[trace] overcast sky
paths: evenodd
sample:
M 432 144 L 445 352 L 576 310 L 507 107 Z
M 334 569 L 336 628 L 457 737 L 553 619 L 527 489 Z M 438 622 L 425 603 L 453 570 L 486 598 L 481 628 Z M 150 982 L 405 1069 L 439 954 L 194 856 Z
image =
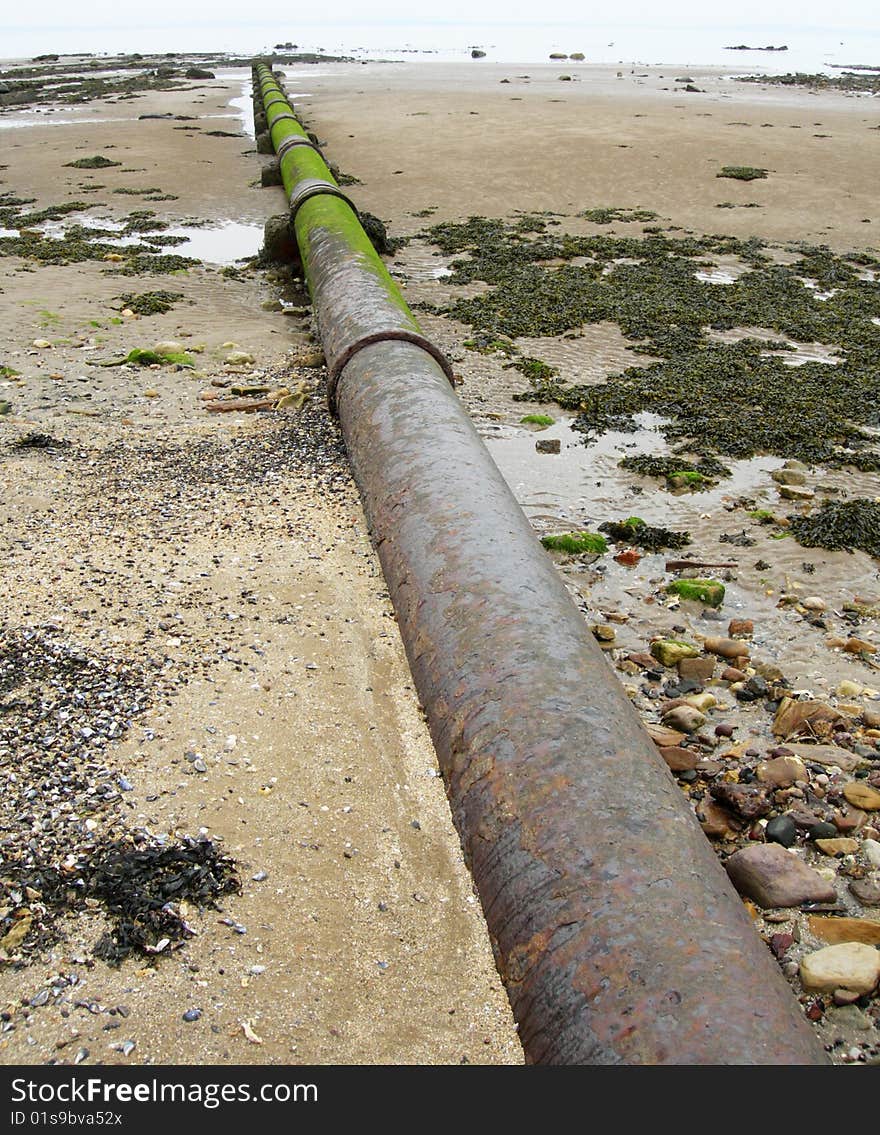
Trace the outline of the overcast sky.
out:
M 333 4 L 314 11 L 315 22 L 363 23 L 394 20 L 406 23 L 429 21 L 474 24 L 518 22 L 534 24 L 536 11 L 544 24 L 567 22 L 598 27 L 637 24 L 659 27 L 696 26 L 785 26 L 794 30 L 799 26 L 874 29 L 880 27 L 880 0 L 736 0 L 731 4 L 708 4 L 703 0 L 617 0 L 609 6 L 588 5 L 582 0 L 543 0 L 537 5 L 516 5 L 507 0 L 446 0 L 417 4 L 410 0 L 334 0 Z M 208 24 L 277 23 L 307 29 L 309 22 L 302 0 L 264 0 L 257 6 L 234 0 L 148 0 L 135 6 L 115 0 L 86 0 L 74 6 L 67 0 L 41 0 L 41 4 L 19 4 L 4 0 L 0 28 L 21 29 L 57 26 L 147 27 Z

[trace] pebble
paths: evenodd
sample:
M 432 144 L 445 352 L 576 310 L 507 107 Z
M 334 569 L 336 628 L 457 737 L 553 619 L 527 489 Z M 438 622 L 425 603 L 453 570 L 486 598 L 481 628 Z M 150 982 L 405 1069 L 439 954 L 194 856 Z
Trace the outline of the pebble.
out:
M 843 786 L 843 794 L 849 803 L 859 809 L 866 811 L 873 811 L 880 810 L 880 791 L 860 781 L 852 781 Z
M 837 898 L 834 886 L 794 855 L 776 843 L 753 844 L 736 852 L 724 863 L 728 874 L 739 893 L 754 900 L 760 907 L 793 907 L 805 902 L 833 902 Z
M 749 675 L 735 667 L 726 667 L 722 672 L 720 676 L 723 681 L 730 683 L 744 682 Z
M 557 438 L 547 439 L 539 439 L 535 440 L 535 449 L 537 453 L 554 454 L 559 454 L 561 451 L 561 440 Z
M 859 844 L 857 840 L 843 837 L 841 838 L 819 838 L 815 839 L 815 844 L 818 849 L 828 856 L 839 857 L 848 854 L 853 854 L 859 849 Z
M 848 885 L 850 891 L 857 900 L 866 906 L 880 906 L 880 882 L 869 878 L 850 880 Z
M 815 596 L 808 596 L 801 600 L 801 606 L 808 610 L 812 611 L 821 612 L 827 610 L 827 605 L 821 597 Z
M 764 834 L 767 841 L 777 843 L 785 847 L 791 847 L 796 841 L 798 828 L 790 816 L 784 814 L 771 819 L 766 825 Z
M 798 781 L 809 779 L 804 763 L 797 756 L 780 756 L 768 761 L 760 762 L 755 770 L 758 781 L 779 788 L 790 787 Z
M 874 946 L 880 945 L 880 921 L 850 917 L 828 917 L 813 915 L 808 918 L 809 931 L 823 941 L 833 944 L 848 942 L 858 942 Z
M 839 988 L 862 994 L 871 993 L 880 978 L 880 953 L 873 947 L 859 942 L 848 942 L 824 947 L 805 956 L 800 963 L 800 978 L 804 989 L 811 992 L 833 993 Z
M 675 772 L 687 771 L 696 768 L 698 761 L 698 756 L 694 751 L 678 746 L 666 746 L 659 749 L 661 755 L 670 769 Z
M 852 771 L 861 761 L 851 752 L 836 745 L 820 744 L 790 743 L 787 747 L 791 753 L 806 761 L 827 766 L 836 766 L 845 772 Z
M 684 679 L 692 679 L 701 682 L 706 681 L 712 678 L 715 666 L 715 659 L 707 656 L 681 658 L 677 663 L 677 669 L 680 677 Z
M 700 652 L 696 646 L 676 640 L 657 640 L 651 643 L 650 650 L 651 655 L 665 666 L 671 668 L 675 667 L 680 660 L 688 658 L 696 658 Z
M 196 1008 L 192 1008 L 187 1010 L 183 1013 L 182 1018 L 185 1022 L 190 1023 L 199 1020 L 202 1014 L 201 1010 Z
M 732 639 L 743 638 L 750 638 L 754 632 L 754 625 L 752 620 L 746 619 L 731 619 L 728 625 L 728 634 Z
M 703 646 L 706 651 L 727 659 L 748 658 L 749 654 L 749 648 L 744 642 L 731 638 L 707 637 L 704 641 Z
M 744 819 L 751 820 L 764 816 L 771 810 L 771 803 L 765 790 L 757 785 L 738 783 L 723 783 L 713 785 L 710 791 L 713 797 L 730 808 Z
M 867 860 L 873 867 L 880 868 L 880 842 L 871 838 L 867 838 L 862 841 L 861 850 Z
M 664 715 L 663 724 L 668 727 L 688 733 L 696 732 L 706 721 L 706 717 L 695 707 L 688 705 L 681 705 L 674 708 Z

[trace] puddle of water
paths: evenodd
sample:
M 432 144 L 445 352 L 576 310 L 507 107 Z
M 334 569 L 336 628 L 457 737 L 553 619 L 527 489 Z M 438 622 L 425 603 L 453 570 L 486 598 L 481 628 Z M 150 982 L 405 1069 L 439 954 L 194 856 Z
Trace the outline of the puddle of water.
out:
M 212 227 L 171 227 L 163 231 L 163 235 L 181 236 L 187 238 L 185 243 L 174 246 L 173 252 L 178 255 L 192 257 L 211 264 L 230 265 L 236 261 L 256 254 L 263 242 L 263 225 L 230 221 Z
M 589 446 L 584 444 L 583 435 L 572 429 L 573 418 L 565 415 L 548 428 L 536 432 L 524 426 L 481 424 L 480 430 L 495 462 L 524 511 L 546 532 L 559 520 L 590 526 L 617 517 L 623 500 L 632 500 L 626 515 L 636 513 L 648 523 L 686 529 L 699 522 L 701 515 L 721 509 L 723 499 L 733 496 L 755 496 L 769 484 L 769 472 L 784 464 L 781 458 L 765 457 L 725 462 L 733 473 L 711 490 L 677 496 L 656 488 L 656 478 L 636 478 L 619 468 L 618 462 L 628 454 L 648 452 L 657 456 L 667 456 L 671 449 L 659 429 L 664 420 L 660 415 L 645 412 L 636 416 L 638 430 L 628 433 L 611 430 Z M 534 443 L 539 439 L 560 439 L 560 454 L 538 454 Z M 634 479 L 643 491 L 632 493 Z
M 255 138 L 255 127 L 252 96 L 253 88 L 251 80 L 247 80 L 242 83 L 242 94 L 230 100 L 228 105 L 236 110 L 241 118 L 243 131 L 251 138 Z
M 720 285 L 729 285 L 735 283 L 735 276 L 721 269 L 712 269 L 708 270 L 700 270 L 695 273 L 695 278 L 700 281 Z

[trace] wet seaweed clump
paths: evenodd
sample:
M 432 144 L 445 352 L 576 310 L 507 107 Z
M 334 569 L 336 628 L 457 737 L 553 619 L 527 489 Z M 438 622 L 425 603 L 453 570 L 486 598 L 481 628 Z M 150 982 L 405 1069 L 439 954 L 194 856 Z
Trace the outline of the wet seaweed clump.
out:
M 184 298 L 182 293 L 160 290 L 137 294 L 126 293 L 117 297 L 124 307 L 139 315 L 164 314 L 171 310 L 177 302 Z
M 797 72 L 769 76 L 761 75 L 739 76 L 737 81 L 753 83 L 803 87 L 813 90 L 832 90 L 869 93 L 880 93 L 880 74 L 868 72 L 863 74 L 857 74 L 852 71 L 846 71 L 840 76 L 831 76 L 821 73 L 805 73 Z
M 658 214 L 650 210 L 607 207 L 582 210 L 578 215 L 596 224 L 604 225 L 616 222 L 629 223 L 641 222 L 646 223 L 657 219 Z
M 63 448 L 70 448 L 71 442 L 65 439 L 57 439 L 50 435 L 40 432 L 30 432 L 11 442 L 11 448 L 18 451 L 45 450 L 51 452 Z
M 81 169 L 102 169 L 122 165 L 122 163 L 108 158 L 102 155 L 95 155 L 90 157 L 77 159 L 71 162 L 65 163 L 65 167 Z
M 715 176 L 719 178 L 727 178 L 746 181 L 766 178 L 768 173 L 766 169 L 761 167 L 741 166 L 725 166 Z
M 605 522 L 599 525 L 599 530 L 606 533 L 615 543 L 624 543 L 642 548 L 648 551 L 659 551 L 667 548 L 678 549 L 687 546 L 691 541 L 688 531 L 678 531 L 648 525 L 640 517 L 631 517 L 622 522 Z
M 792 515 L 789 519 L 789 530 L 801 545 L 808 547 L 819 547 L 831 550 L 861 550 L 880 559 L 880 502 L 866 498 L 857 498 L 849 501 L 824 501 L 819 510 L 806 517 Z
M 731 475 L 730 470 L 714 457 L 705 456 L 695 463 L 675 457 L 659 457 L 648 455 L 638 455 L 623 458 L 618 465 L 628 471 L 665 479 L 667 488 L 674 490 L 702 491 L 712 486 L 717 480 Z
M 233 858 L 221 853 L 212 841 L 184 838 L 170 845 L 137 831 L 100 842 L 67 856 L 60 865 L 33 856 L 22 862 L 14 856 L 4 862 L 0 886 L 5 912 L 0 921 L 0 947 L 10 960 L 16 956 L 20 964 L 65 936 L 61 923 L 65 914 L 101 911 L 110 924 L 93 947 L 94 955 L 117 967 L 132 954 L 155 956 L 193 936 L 196 932 L 187 921 L 189 910 L 217 909 L 217 900 L 224 895 L 239 893 L 242 888 Z
M 537 358 L 524 356 L 504 365 L 504 369 L 516 369 L 531 381 L 538 382 L 546 382 L 557 376 L 558 368 L 552 366 Z

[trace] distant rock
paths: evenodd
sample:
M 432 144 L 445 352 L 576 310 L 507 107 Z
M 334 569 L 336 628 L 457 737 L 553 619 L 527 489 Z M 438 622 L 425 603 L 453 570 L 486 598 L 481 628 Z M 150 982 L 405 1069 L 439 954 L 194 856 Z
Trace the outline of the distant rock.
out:
M 213 79 L 216 77 L 214 72 L 194 66 L 185 71 L 184 77 L 188 79 Z
M 486 52 L 476 48 L 471 50 L 471 57 L 474 59 L 484 58 L 486 56 Z

